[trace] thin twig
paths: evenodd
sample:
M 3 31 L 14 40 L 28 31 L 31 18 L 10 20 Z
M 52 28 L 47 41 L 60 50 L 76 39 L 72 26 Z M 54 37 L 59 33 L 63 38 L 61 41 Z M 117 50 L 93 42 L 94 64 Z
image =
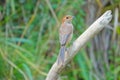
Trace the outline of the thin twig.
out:
M 118 8 L 115 9 L 115 13 L 114 17 L 115 15 L 114 20 L 114 28 L 113 32 L 112 41 L 114 41 L 116 37 L 116 29 L 118 25 L 118 20 L 119 16 L 118 18 L 119 13 L 118 12 Z

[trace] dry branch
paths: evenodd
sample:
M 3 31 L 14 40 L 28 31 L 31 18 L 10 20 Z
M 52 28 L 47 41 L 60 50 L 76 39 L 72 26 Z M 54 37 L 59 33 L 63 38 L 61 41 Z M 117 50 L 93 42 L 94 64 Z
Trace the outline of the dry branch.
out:
M 106 11 L 100 18 L 99 18 L 87 29 L 84 33 L 75 40 L 71 46 L 71 47 L 65 52 L 70 55 L 68 57 L 68 55 L 65 57 L 65 61 L 63 65 L 59 65 L 58 66 L 57 61 L 54 63 L 49 72 L 46 78 L 46 80 L 57 80 L 58 78 L 59 73 L 61 72 L 68 63 L 69 62 L 71 61 L 73 57 L 77 54 L 78 50 L 79 50 L 92 38 L 98 33 L 111 21 L 112 17 L 111 10 Z

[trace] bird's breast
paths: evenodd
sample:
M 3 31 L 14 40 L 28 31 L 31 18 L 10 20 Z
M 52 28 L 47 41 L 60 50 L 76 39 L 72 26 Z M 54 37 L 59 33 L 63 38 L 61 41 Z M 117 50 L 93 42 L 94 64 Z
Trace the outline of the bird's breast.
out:
M 69 23 L 70 24 L 65 23 L 63 24 L 62 24 L 60 28 L 60 32 L 64 34 L 73 32 L 73 25 Z

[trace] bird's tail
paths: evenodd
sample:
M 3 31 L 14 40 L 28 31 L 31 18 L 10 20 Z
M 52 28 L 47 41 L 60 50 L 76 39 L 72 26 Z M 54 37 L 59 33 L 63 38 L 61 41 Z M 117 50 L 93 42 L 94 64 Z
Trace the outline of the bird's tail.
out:
M 62 63 L 63 65 L 65 58 L 65 46 L 61 46 L 59 53 L 58 60 L 58 64 Z

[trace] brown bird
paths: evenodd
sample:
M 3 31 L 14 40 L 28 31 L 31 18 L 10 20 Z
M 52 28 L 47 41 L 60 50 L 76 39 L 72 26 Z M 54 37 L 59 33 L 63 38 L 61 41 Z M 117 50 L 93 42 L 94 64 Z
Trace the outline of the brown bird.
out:
M 73 27 L 72 22 L 73 16 L 69 15 L 65 15 L 67 16 L 63 17 L 61 27 L 60 25 L 59 34 L 60 43 L 61 47 L 59 53 L 58 60 L 58 64 L 61 64 L 59 63 L 63 64 L 65 59 L 65 52 L 67 44 L 69 43 L 72 38 L 73 32 Z

